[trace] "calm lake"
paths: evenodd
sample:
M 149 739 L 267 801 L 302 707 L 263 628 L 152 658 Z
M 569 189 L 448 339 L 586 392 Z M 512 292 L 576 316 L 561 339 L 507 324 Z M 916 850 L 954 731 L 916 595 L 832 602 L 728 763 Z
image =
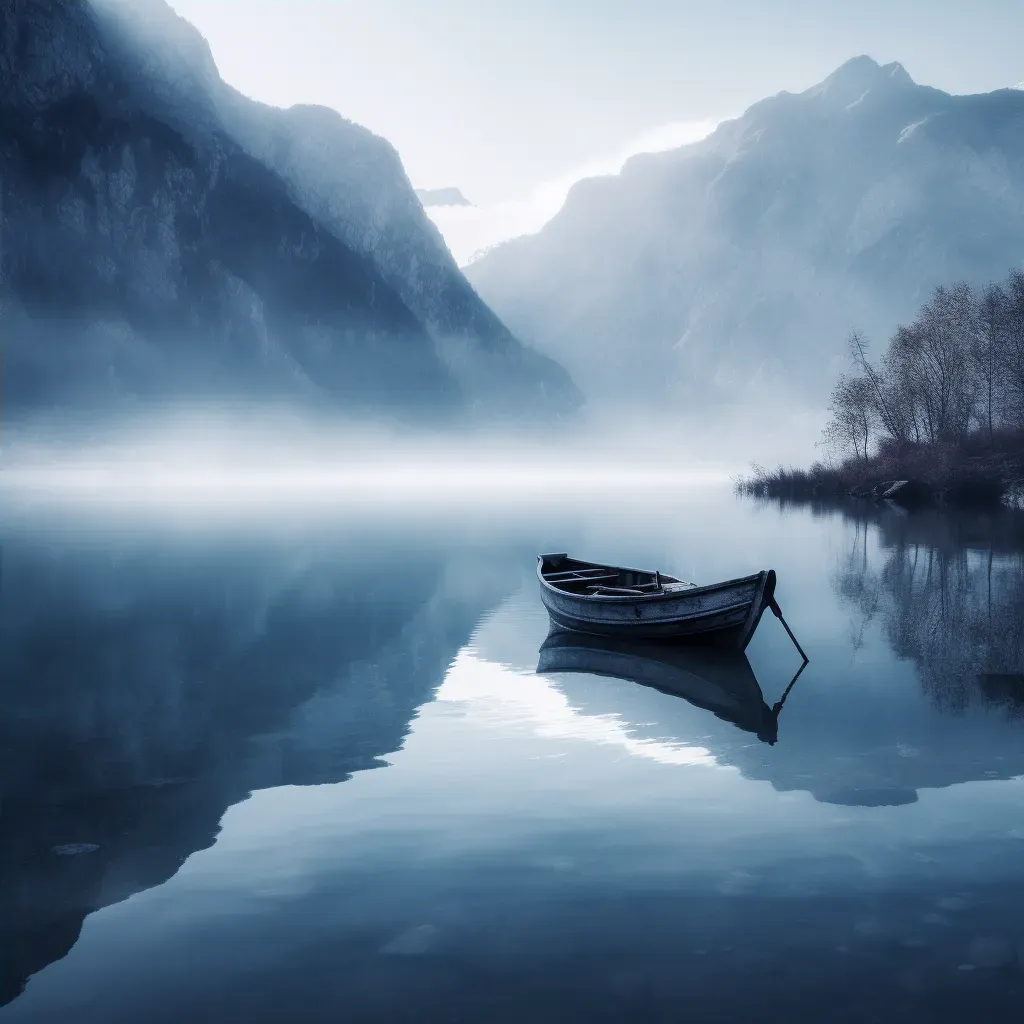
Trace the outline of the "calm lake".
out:
M 711 485 L 661 501 L 656 493 L 537 509 L 464 508 L 422 517 L 414 499 L 387 515 L 321 516 L 267 527 L 252 519 L 171 528 L 152 515 L 134 526 L 71 513 L 13 517 L 3 536 L 0 688 L 0 1022 L 363 1021 L 1019 1021 L 1024 994 L 1024 518 L 758 506 Z M 613 676 L 536 672 L 548 625 L 533 572 L 537 552 L 565 550 L 583 557 L 651 568 L 703 583 L 775 567 L 782 610 L 812 660 L 787 696 L 774 745 L 682 699 Z M 801 662 L 777 620 L 766 614 L 746 654 L 768 706 L 779 700 Z

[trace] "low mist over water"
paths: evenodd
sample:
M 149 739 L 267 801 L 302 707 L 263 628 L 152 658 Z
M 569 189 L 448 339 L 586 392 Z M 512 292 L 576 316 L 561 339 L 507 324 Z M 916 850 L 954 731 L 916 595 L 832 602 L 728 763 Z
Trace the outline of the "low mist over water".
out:
M 661 501 L 712 485 L 725 485 L 747 467 L 737 454 L 743 429 L 732 433 L 666 419 L 655 428 L 642 422 L 567 425 L 556 431 L 412 431 L 401 425 L 302 415 L 294 411 L 216 410 L 187 409 L 145 419 L 84 421 L 75 429 L 54 425 L 8 430 L 0 478 L 7 516 L 50 514 L 61 508 L 120 518 L 145 512 L 163 523 L 226 516 L 285 527 L 310 516 L 344 514 L 444 516 L 464 505 L 497 509 L 565 509 L 629 497 Z M 764 434 L 759 446 L 775 445 L 777 439 Z

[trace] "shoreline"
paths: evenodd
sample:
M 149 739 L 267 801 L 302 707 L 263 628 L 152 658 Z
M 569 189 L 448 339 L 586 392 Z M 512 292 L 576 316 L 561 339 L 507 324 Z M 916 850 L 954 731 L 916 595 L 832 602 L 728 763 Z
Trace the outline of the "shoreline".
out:
M 755 465 L 751 475 L 739 478 L 735 484 L 736 493 L 747 496 L 798 501 L 830 499 L 890 502 L 906 509 L 936 508 L 967 509 L 1024 509 L 1024 448 L 1018 443 L 1005 447 L 993 447 L 986 451 L 978 451 L 979 445 L 941 444 L 906 446 L 901 451 L 882 454 L 866 459 L 848 460 L 838 465 L 813 464 L 809 469 L 780 467 L 770 471 Z

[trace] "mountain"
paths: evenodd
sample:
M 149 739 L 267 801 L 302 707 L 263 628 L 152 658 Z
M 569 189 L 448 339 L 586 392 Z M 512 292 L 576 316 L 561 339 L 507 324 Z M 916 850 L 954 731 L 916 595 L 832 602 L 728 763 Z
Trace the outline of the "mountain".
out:
M 391 145 L 327 109 L 303 106 L 281 111 L 250 101 L 222 83 L 205 39 L 161 0 L 49 1 L 3 5 L 0 15 L 0 313 L 3 328 L 5 410 L 8 414 L 77 405 L 146 404 L 163 398 L 285 397 L 328 408 L 387 411 L 418 417 L 563 411 L 578 403 L 578 394 L 562 369 L 519 343 L 467 283 L 425 214 Z
M 439 206 L 473 206 L 465 197 L 458 188 L 452 187 L 434 189 L 417 189 L 416 194 L 424 207 Z
M 799 94 L 782 93 L 756 104 L 702 141 L 670 152 L 634 156 L 617 176 L 585 180 L 573 187 L 563 208 L 537 235 L 509 241 L 470 266 L 468 275 L 478 291 L 515 332 L 564 364 L 588 396 L 607 394 L 678 398 L 697 406 L 728 396 L 763 400 L 766 394 L 821 406 L 837 371 L 847 365 L 844 339 L 855 325 L 882 341 L 914 313 L 935 286 L 963 279 L 979 283 L 1001 278 L 1024 257 L 1024 96 L 1013 89 L 972 96 L 953 96 L 915 83 L 899 63 L 882 66 L 864 55 L 847 62 L 820 84 Z

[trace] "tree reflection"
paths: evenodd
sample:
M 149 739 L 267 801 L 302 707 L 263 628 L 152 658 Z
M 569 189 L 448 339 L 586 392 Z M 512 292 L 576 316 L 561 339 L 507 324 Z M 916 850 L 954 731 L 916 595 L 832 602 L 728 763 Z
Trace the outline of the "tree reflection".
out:
M 925 691 L 942 710 L 960 712 L 978 701 L 1024 710 L 1024 518 L 1011 512 L 982 515 L 954 515 L 945 511 L 906 516 L 893 508 L 849 515 L 853 525 L 852 540 L 833 577 L 833 588 L 852 610 L 851 639 L 856 650 L 863 644 L 865 630 L 876 621 L 896 656 L 914 662 Z

